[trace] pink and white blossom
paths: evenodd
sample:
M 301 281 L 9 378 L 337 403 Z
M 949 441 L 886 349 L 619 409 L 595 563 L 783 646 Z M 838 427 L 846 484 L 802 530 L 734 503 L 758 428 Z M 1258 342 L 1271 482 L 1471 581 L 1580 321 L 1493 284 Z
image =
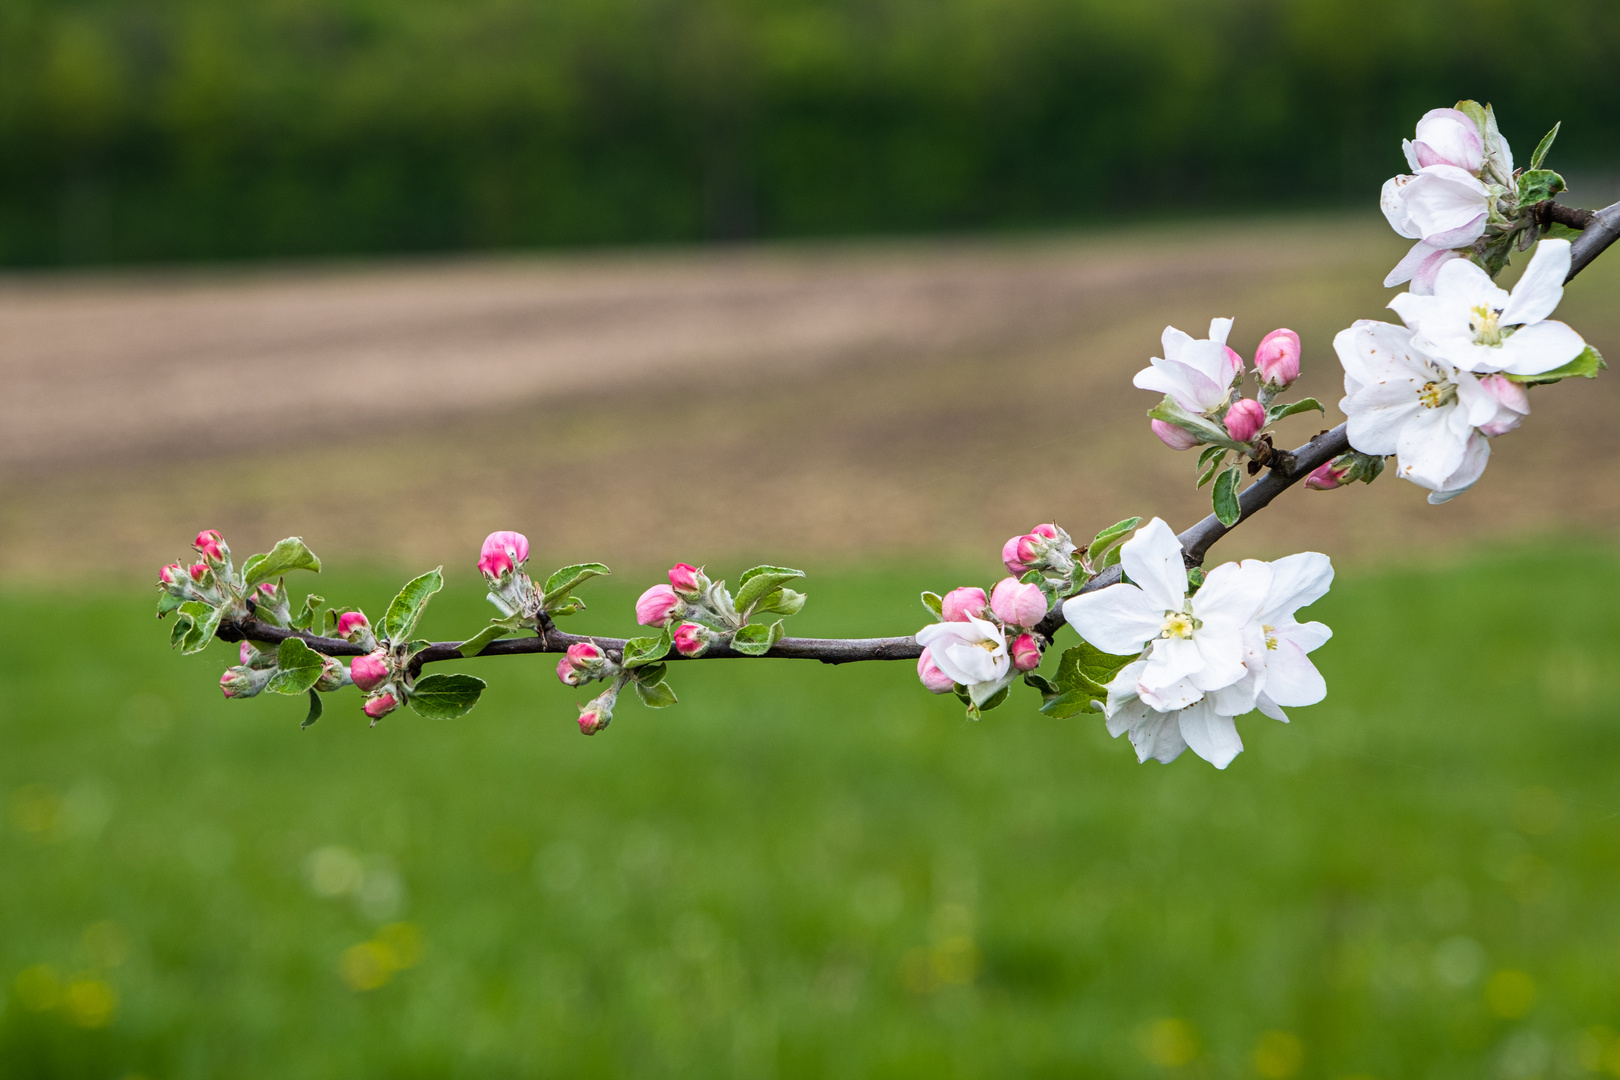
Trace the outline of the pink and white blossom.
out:
M 1496 414 L 1489 420 L 1479 425 L 1479 431 L 1489 437 L 1499 436 L 1517 428 L 1530 411 L 1528 396 L 1523 386 L 1498 373 L 1481 378 L 1480 384 L 1498 404 Z
M 1436 164 L 1419 168 L 1414 174 L 1392 177 L 1383 187 L 1380 201 L 1387 220 L 1399 235 L 1419 241 L 1385 278 L 1386 288 L 1411 281 L 1413 293 L 1428 294 L 1442 266 L 1457 258 L 1457 249 L 1467 248 L 1483 234 L 1489 219 L 1490 195 L 1483 181 L 1468 171 L 1449 164 Z
M 1113 738 L 1127 733 L 1141 763 L 1152 759 L 1168 765 L 1189 748 L 1219 769 L 1224 769 L 1243 748 L 1232 717 L 1219 714 L 1208 699 L 1202 697 L 1183 707 L 1162 710 L 1154 707 L 1140 696 L 1140 677 L 1148 662 L 1139 660 L 1125 667 L 1107 687 L 1107 700 L 1104 704 L 1107 729 Z
M 1149 367 L 1137 373 L 1133 380 L 1135 386 L 1167 395 L 1184 410 L 1203 415 L 1219 409 L 1227 400 L 1233 380 L 1242 371 L 1243 359 L 1225 345 L 1233 322 L 1231 318 L 1216 318 L 1211 321 L 1208 338 L 1198 340 L 1173 327 L 1165 327 L 1161 342 L 1164 356 L 1151 358 Z
M 954 682 L 965 686 L 973 703 L 979 706 L 1011 682 L 1012 669 L 1004 630 L 993 622 L 970 616 L 964 621 L 945 621 L 926 626 L 915 635 L 918 643 L 928 650 L 935 665 Z
M 1476 122 L 1466 114 L 1454 108 L 1441 108 L 1429 111 L 1417 122 L 1414 140 L 1403 140 L 1403 150 L 1413 173 L 1431 165 L 1449 165 L 1477 175 L 1482 171 L 1484 157 L 1484 140 Z

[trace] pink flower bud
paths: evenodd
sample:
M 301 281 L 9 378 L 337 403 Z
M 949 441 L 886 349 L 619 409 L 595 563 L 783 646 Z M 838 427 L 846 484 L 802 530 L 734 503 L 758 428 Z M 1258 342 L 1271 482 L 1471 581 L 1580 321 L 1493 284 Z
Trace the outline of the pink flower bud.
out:
M 608 726 L 611 721 L 614 698 L 611 692 L 600 695 L 581 708 L 578 720 L 581 734 L 592 735 Z
M 678 652 L 687 657 L 696 657 L 705 652 L 714 636 L 709 629 L 698 624 L 688 622 L 680 625 L 673 634 L 673 643 Z
M 190 566 L 188 569 L 189 576 L 196 582 L 200 583 L 203 579 L 210 571 L 209 566 L 204 562 L 200 562 Z
M 240 643 L 239 654 L 239 662 L 243 665 L 248 665 L 253 658 L 257 655 L 258 651 L 250 641 L 244 641 Z
M 1040 524 L 1031 529 L 1029 535 L 1037 536 L 1050 540 L 1057 540 L 1064 534 L 1055 524 L 1047 523 L 1045 524 Z
M 245 681 L 243 673 L 237 668 L 232 667 L 226 670 L 221 676 L 220 684 L 224 697 L 231 698 L 241 689 Z
M 209 529 L 199 533 L 194 542 L 194 548 L 206 558 L 215 561 L 223 561 L 222 536 L 217 530 Z
M 564 684 L 570 686 L 580 686 L 586 679 L 584 674 L 566 655 L 557 662 L 556 672 L 558 679 Z
M 685 610 L 685 604 L 670 585 L 660 584 L 647 589 L 637 601 L 635 606 L 636 616 L 639 624 L 647 626 L 663 626 L 673 617 L 677 616 Z
M 565 657 L 577 665 L 583 666 L 603 660 L 606 655 L 602 649 L 593 642 L 575 642 L 566 651 Z
M 1048 613 L 1046 597 L 1037 585 L 1020 583 L 1016 578 L 1008 577 L 997 584 L 991 595 L 990 606 L 997 619 L 1005 625 L 1033 627 Z
M 229 668 L 221 677 L 220 684 L 223 695 L 227 698 L 236 699 L 253 697 L 259 694 L 270 679 L 272 672 L 268 669 L 256 670 L 244 665 Z
M 490 533 L 483 543 L 477 568 L 489 578 L 498 578 L 526 562 L 529 556 L 529 542 L 523 534 L 512 531 L 498 531 Z
M 340 614 L 337 625 L 338 635 L 346 639 L 361 630 L 369 629 L 369 623 L 365 615 L 357 610 Z
M 262 595 L 268 597 L 274 597 L 276 590 L 276 586 L 274 583 L 266 582 L 257 586 L 258 592 Z
M 160 582 L 165 585 L 171 585 L 188 575 L 185 568 L 179 561 L 163 566 L 159 572 Z
M 601 648 L 591 642 L 576 642 L 567 649 L 557 666 L 557 676 L 565 685 L 578 686 L 597 676 L 601 671 L 606 655 Z
M 1480 384 L 1495 400 L 1498 406 L 1495 415 L 1486 423 L 1479 425 L 1479 430 L 1484 434 L 1492 437 L 1504 434 L 1517 428 L 1530 411 L 1529 401 L 1523 386 L 1499 374 L 1493 374 L 1480 379 Z
M 1017 671 L 1025 672 L 1033 670 L 1040 665 L 1042 656 L 1038 643 L 1032 634 L 1025 633 L 1017 637 L 1010 646 L 1010 653 L 1013 665 Z
M 372 653 L 354 658 L 349 665 L 351 679 L 360 690 L 369 692 L 385 681 L 388 676 L 388 666 L 386 662 L 386 650 L 378 649 Z
M 985 590 L 975 587 L 960 587 L 949 592 L 942 599 L 942 620 L 950 622 L 966 622 L 970 616 L 976 617 L 981 616 L 988 603 Z
M 954 687 L 954 680 L 943 672 L 934 662 L 928 649 L 924 647 L 918 662 L 918 676 L 923 686 L 933 694 L 949 693 Z
M 363 706 L 364 713 L 374 721 L 395 710 L 399 704 L 393 693 L 385 692 L 367 699 Z
M 1004 564 L 1011 573 L 1020 574 L 1027 572 L 1029 567 L 1019 560 L 1020 543 L 1027 538 L 1021 535 L 1010 538 L 1003 547 L 1002 556 Z
M 1235 402 L 1227 412 L 1224 422 L 1228 433 L 1235 442 L 1250 443 L 1266 424 L 1266 411 L 1257 400 L 1244 398 Z
M 1340 466 L 1335 462 L 1331 461 L 1323 464 L 1311 472 L 1304 482 L 1306 487 L 1315 490 L 1332 490 L 1342 485 L 1344 476 L 1350 471 L 1348 465 Z
M 668 574 L 671 587 L 679 594 L 695 597 L 707 587 L 708 581 L 700 569 L 684 563 L 679 563 L 670 569 Z
M 1183 451 L 1201 445 L 1198 437 L 1180 427 L 1154 418 L 1150 423 L 1153 433 L 1166 445 L 1174 450 Z
M 1280 328 L 1266 335 L 1257 348 L 1255 356 L 1255 366 L 1263 383 L 1278 390 L 1286 388 L 1298 379 L 1300 373 L 1301 345 L 1299 335 L 1290 329 Z

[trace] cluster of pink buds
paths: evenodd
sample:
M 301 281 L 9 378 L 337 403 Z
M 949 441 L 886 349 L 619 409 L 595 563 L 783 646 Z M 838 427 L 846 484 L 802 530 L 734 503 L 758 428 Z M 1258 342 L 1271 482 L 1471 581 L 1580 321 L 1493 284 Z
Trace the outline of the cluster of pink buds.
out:
M 1004 545 L 1002 552 L 1003 563 L 1011 574 L 1022 576 L 1032 570 L 1041 572 L 1043 577 L 1062 582 L 1072 580 L 1075 568 L 1074 555 L 1076 547 L 1068 533 L 1051 522 L 1035 526 L 1029 533 L 1010 538 Z
M 523 570 L 530 553 L 529 540 L 522 534 L 508 529 L 490 533 L 483 542 L 477 567 L 485 578 L 489 588 L 489 598 L 505 616 L 520 616 L 527 619 L 534 619 L 544 610 L 544 596 Z
M 1181 452 L 1209 443 L 1221 443 L 1222 428 L 1227 439 L 1244 447 L 1251 446 L 1268 424 L 1268 408 L 1277 395 L 1296 382 L 1300 375 L 1301 343 L 1297 333 L 1284 327 L 1268 333 L 1259 343 L 1254 358 L 1254 371 L 1259 388 L 1257 400 L 1233 395 L 1245 369 L 1243 358 L 1229 347 L 1221 348 L 1225 359 L 1216 378 L 1185 363 L 1169 367 L 1173 374 L 1167 383 L 1148 378 L 1145 384 L 1154 389 L 1171 387 L 1165 403 L 1177 405 L 1170 420 L 1154 417 L 1149 422 L 1153 433 L 1168 447 Z M 1143 377 L 1138 375 L 1138 385 L 1144 385 Z M 1197 344 L 1213 348 L 1209 341 Z
M 1000 659 L 992 667 L 1010 680 L 1012 672 L 1030 672 L 1041 664 L 1043 638 L 1034 630 L 1050 610 L 1047 595 L 1038 584 L 1021 582 L 1013 576 L 998 582 L 988 596 L 982 588 L 966 586 L 952 590 L 939 599 L 939 616 L 941 624 L 967 624 L 960 641 L 954 641 L 946 647 L 981 649 Z M 930 646 L 923 649 L 918 664 L 918 676 L 925 688 L 937 694 L 953 691 L 959 680 L 938 663 Z
M 556 669 L 559 680 L 566 685 L 576 687 L 592 681 L 611 677 L 617 674 L 619 669 L 606 652 L 593 642 L 588 641 L 571 644 L 559 661 Z
M 177 561 L 162 567 L 159 572 L 159 585 L 178 601 L 196 600 L 217 605 L 226 598 L 226 587 L 231 577 L 231 564 L 229 548 L 218 531 L 209 529 L 198 533 L 193 545 L 201 559 L 188 565 Z

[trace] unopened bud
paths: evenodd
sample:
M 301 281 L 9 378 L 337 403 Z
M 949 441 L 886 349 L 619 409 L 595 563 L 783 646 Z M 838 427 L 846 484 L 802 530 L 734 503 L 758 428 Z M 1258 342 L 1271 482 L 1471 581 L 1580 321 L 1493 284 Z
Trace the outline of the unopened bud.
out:
M 1488 392 L 1497 404 L 1496 414 L 1485 423 L 1478 426 L 1481 433 L 1493 437 L 1505 434 L 1517 428 L 1530 411 L 1528 397 L 1522 385 L 1511 380 L 1500 374 L 1493 374 L 1480 379 L 1480 386 Z
M 1228 433 L 1233 440 L 1240 443 L 1250 443 L 1266 425 L 1266 409 L 1255 399 L 1242 398 L 1235 402 L 1227 412 L 1224 422 Z
M 368 692 L 380 685 L 388 678 L 389 671 L 387 661 L 387 654 L 385 650 L 379 649 L 369 654 L 356 657 L 350 661 L 349 668 L 352 681 L 360 690 Z
M 1188 450 L 1201 444 L 1197 436 L 1182 428 L 1164 421 L 1154 419 L 1149 422 L 1153 433 L 1166 445 L 1175 451 Z
M 1028 536 L 1021 535 L 1010 538 L 1004 545 L 1002 552 L 1003 561 L 1008 570 L 1015 574 L 1021 574 L 1027 572 L 1029 567 L 1021 558 Z
M 369 629 L 369 623 L 366 616 L 361 611 L 350 611 L 340 615 L 337 622 L 338 636 L 352 641 L 359 631 Z
M 194 548 L 208 560 L 221 563 L 225 561 L 227 549 L 224 545 L 222 535 L 216 530 L 209 529 L 199 533 L 194 542 Z
M 497 579 L 525 563 L 529 556 L 529 542 L 523 534 L 513 531 L 494 531 L 484 540 L 477 567 L 486 577 Z
M 947 593 L 942 599 L 942 620 L 949 622 L 965 622 L 971 617 L 981 617 L 989 602 L 984 590 L 976 587 L 960 587 Z
M 1033 670 L 1040 665 L 1042 656 L 1039 645 L 1033 634 L 1025 633 L 1017 637 L 1011 644 L 1009 649 L 1013 665 L 1016 670 L 1024 672 Z
M 704 653 L 716 636 L 710 629 L 699 624 L 687 622 L 677 627 L 672 637 L 674 646 L 681 655 L 688 657 L 698 657 Z
M 258 670 L 245 666 L 230 667 L 223 673 L 220 682 L 222 692 L 226 698 L 236 699 L 253 697 L 260 693 L 269 680 L 272 673 L 268 668 Z
M 251 641 L 241 641 L 239 651 L 239 660 L 242 665 L 248 665 L 253 658 L 259 653 Z
M 557 676 L 565 685 L 578 686 L 600 676 L 606 667 L 606 654 L 600 647 L 591 642 L 577 642 L 569 646 L 557 666 Z
M 1255 366 L 1262 383 L 1276 391 L 1286 388 L 1299 378 L 1301 363 L 1301 343 L 1298 334 L 1289 329 L 1279 328 L 1266 335 L 1257 348 L 1255 356 Z
M 348 675 L 348 671 L 342 662 L 333 657 L 323 657 L 323 670 L 315 685 L 315 689 L 321 692 L 333 692 L 352 682 Z
M 600 695 L 580 708 L 578 721 L 581 734 L 592 735 L 610 725 L 616 694 L 611 690 Z
M 183 583 L 187 575 L 185 568 L 178 561 L 164 566 L 159 570 L 160 583 L 167 586 Z
M 990 606 L 997 619 L 1007 626 L 1034 627 L 1046 614 L 1048 609 L 1045 595 L 1037 585 L 1020 583 L 1016 578 L 1008 577 L 997 584 L 991 595 Z
M 384 716 L 398 708 L 399 703 L 395 696 L 392 692 L 384 692 L 367 698 L 363 706 L 364 713 L 375 722 Z
M 677 617 L 685 611 L 686 605 L 670 585 L 660 584 L 647 589 L 637 601 L 635 606 L 636 616 L 639 624 L 647 626 L 663 626 L 673 617 Z
M 1311 472 L 1304 482 L 1305 487 L 1316 490 L 1332 490 L 1342 485 L 1345 475 L 1349 472 L 1350 466 L 1333 461 L 1324 463 Z
M 939 694 L 950 692 L 954 686 L 954 680 L 943 672 L 934 662 L 929 649 L 924 648 L 918 662 L 918 676 L 923 686 L 932 693 Z
M 207 563 L 203 562 L 199 562 L 192 565 L 188 568 L 188 572 L 193 581 L 200 584 L 211 572 Z
M 676 593 L 687 599 L 697 599 L 708 587 L 710 582 L 701 569 L 684 563 L 678 563 L 670 569 L 668 573 L 670 584 Z

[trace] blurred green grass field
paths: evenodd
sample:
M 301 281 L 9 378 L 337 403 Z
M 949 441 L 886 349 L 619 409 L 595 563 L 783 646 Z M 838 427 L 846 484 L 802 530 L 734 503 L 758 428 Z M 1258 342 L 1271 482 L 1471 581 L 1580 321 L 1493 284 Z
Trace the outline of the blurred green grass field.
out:
M 1189 755 L 1170 766 L 1143 765 L 1093 717 L 1056 721 L 1034 713 L 1030 691 L 976 725 L 918 687 L 910 665 L 832 667 L 764 661 L 672 666 L 680 706 L 658 714 L 626 701 L 608 732 L 584 740 L 571 719 L 581 692 L 560 686 L 544 659 L 466 662 L 492 684 L 476 712 L 450 724 L 399 713 L 368 731 L 351 691 L 304 733 L 298 700 L 221 701 L 215 682 L 228 649 L 189 659 L 170 653 L 146 592 L 122 585 L 63 597 L 9 588 L 0 625 L 0 780 L 9 799 L 0 882 L 0 1076 L 11 1077 L 1136 1077 L 1521 1078 L 1620 1073 L 1620 934 L 1613 901 L 1620 884 L 1620 730 L 1609 688 L 1620 665 L 1620 552 L 1565 546 L 1495 552 L 1434 567 L 1348 573 L 1311 613 L 1336 631 L 1318 656 L 1331 696 L 1286 727 L 1256 716 L 1239 723 L 1248 748 L 1224 774 Z M 796 633 L 891 633 L 921 625 L 918 589 L 957 585 L 960 573 L 873 569 L 814 574 Z M 486 618 L 474 575 L 459 573 L 428 614 L 432 636 L 463 634 Z M 332 572 L 297 584 L 378 612 L 397 581 Z M 580 629 L 622 632 L 637 581 L 592 586 Z

